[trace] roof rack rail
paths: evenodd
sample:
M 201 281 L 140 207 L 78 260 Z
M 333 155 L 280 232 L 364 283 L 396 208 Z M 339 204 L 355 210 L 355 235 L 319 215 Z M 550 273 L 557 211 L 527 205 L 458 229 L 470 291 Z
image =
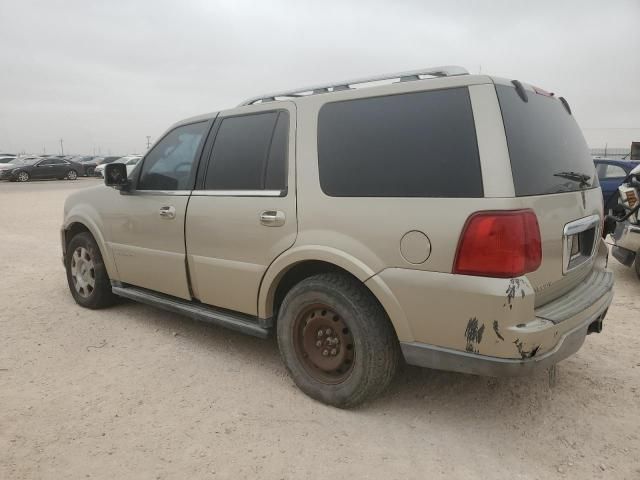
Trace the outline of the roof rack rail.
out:
M 397 79 L 402 82 L 415 80 L 419 80 L 421 76 L 444 77 L 462 75 L 470 74 L 464 67 L 450 65 L 450 66 L 431 67 L 417 70 L 378 75 L 370 77 L 354 79 L 322 85 L 301 88 L 253 97 L 242 102 L 239 106 L 249 105 L 259 102 L 265 102 L 274 101 L 280 97 L 301 97 L 350 89 L 352 85 L 388 80 Z

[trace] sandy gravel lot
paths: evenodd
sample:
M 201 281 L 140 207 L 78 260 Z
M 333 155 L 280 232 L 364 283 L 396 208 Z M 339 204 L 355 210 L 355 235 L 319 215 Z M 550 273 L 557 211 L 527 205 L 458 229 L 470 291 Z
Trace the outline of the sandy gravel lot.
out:
M 589 336 L 581 352 L 558 365 L 556 387 L 550 388 L 546 371 L 525 379 L 492 379 L 406 367 L 385 396 L 354 411 L 340 411 L 314 402 L 297 390 L 281 365 L 275 342 L 255 339 L 130 302 L 100 312 L 78 308 L 69 295 L 60 258 L 59 231 L 64 200 L 69 192 L 97 183 L 91 178 L 73 182 L 45 181 L 26 184 L 0 183 L 0 281 L 0 479 L 194 479 L 205 478 L 316 479 L 370 478 L 393 479 L 482 478 L 515 479 L 555 478 L 640 479 L 640 283 L 632 272 L 612 260 L 611 267 L 617 275 L 616 294 L 602 334 Z

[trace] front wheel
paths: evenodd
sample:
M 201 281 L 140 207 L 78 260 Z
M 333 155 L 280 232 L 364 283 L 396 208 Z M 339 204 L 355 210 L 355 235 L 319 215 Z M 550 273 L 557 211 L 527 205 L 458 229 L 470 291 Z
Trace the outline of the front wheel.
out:
M 110 281 L 98 246 L 91 234 L 87 232 L 83 232 L 74 236 L 69 243 L 66 253 L 65 264 L 69 289 L 76 303 L 86 308 L 95 309 L 105 308 L 115 303 L 117 297 L 112 293 Z
M 69 170 L 67 173 L 65 178 L 68 180 L 76 180 L 77 178 L 77 172 L 74 170 Z
M 342 408 L 352 407 L 378 395 L 390 384 L 399 363 L 400 349 L 394 330 L 385 312 L 370 291 L 356 279 L 339 273 L 328 273 L 307 278 L 292 288 L 283 301 L 278 315 L 277 326 L 278 343 L 284 363 L 297 386 L 310 397 L 330 405 Z

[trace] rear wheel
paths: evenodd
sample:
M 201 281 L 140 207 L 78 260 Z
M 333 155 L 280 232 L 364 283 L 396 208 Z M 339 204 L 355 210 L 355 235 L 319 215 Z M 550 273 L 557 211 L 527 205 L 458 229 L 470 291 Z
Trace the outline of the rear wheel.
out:
M 20 171 L 16 176 L 17 181 L 22 182 L 27 182 L 30 178 L 30 174 L 24 171 Z
M 283 360 L 297 386 L 309 396 L 325 403 L 343 408 L 355 406 L 381 393 L 390 383 L 398 366 L 400 355 L 398 342 L 391 324 L 386 314 L 375 298 L 358 280 L 342 274 L 330 273 L 307 278 L 292 288 L 283 301 L 278 317 L 277 330 L 278 342 Z
M 69 288 L 76 302 L 83 307 L 94 309 L 104 308 L 114 304 L 117 297 L 112 293 L 110 281 L 98 246 L 91 234 L 87 232 L 83 232 L 74 236 L 67 247 L 65 263 Z
M 68 180 L 76 180 L 77 178 L 77 172 L 74 170 L 69 170 L 66 175 L 65 178 Z

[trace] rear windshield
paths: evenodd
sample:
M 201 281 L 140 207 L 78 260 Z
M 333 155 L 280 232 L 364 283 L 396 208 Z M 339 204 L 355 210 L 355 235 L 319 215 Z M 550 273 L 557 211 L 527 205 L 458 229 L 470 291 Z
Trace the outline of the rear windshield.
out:
M 516 196 L 540 195 L 574 191 L 596 187 L 599 185 L 594 166 L 585 140 L 574 118 L 557 98 L 547 96 L 527 91 L 528 101 L 522 101 L 514 87 L 497 85 L 496 89 L 502 113 L 510 157 Z

